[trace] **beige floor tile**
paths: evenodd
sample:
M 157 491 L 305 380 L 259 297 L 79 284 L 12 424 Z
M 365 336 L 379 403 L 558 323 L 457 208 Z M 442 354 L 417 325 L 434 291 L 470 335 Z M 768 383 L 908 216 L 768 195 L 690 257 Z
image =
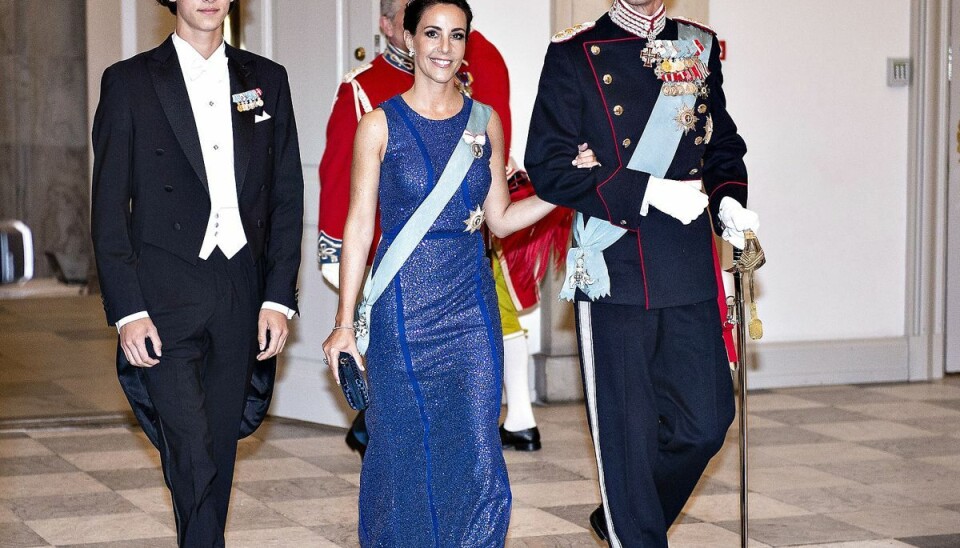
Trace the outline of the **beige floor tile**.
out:
M 698 496 L 691 499 L 683 509 L 684 514 L 709 523 L 739 519 L 739 493 Z M 799 507 L 784 503 L 759 493 L 750 493 L 748 498 L 749 506 L 749 516 L 754 519 L 770 519 L 788 516 L 794 516 L 810 514 L 811 512 Z
M 789 466 L 791 467 L 771 468 L 752 470 L 750 476 L 750 486 L 751 490 L 763 493 L 771 493 L 784 490 L 808 488 L 827 487 L 850 485 L 857 486 L 858 483 L 808 467 L 800 466 Z
M 895 420 L 938 417 L 960 417 L 960 411 L 955 410 L 923 402 L 913 401 L 906 402 L 840 405 L 839 408 L 886 420 Z
M 279 459 L 268 459 L 246 460 L 239 461 L 236 466 L 235 481 L 239 482 L 246 481 L 258 481 L 282 479 L 331 476 L 331 473 L 297 458 L 281 458 Z
M 784 490 L 771 493 L 771 497 L 797 507 L 803 508 L 813 513 L 829 515 L 879 509 L 892 508 L 914 504 L 899 493 L 894 493 L 876 486 L 846 486 Z
M 296 457 L 317 457 L 325 455 L 350 455 L 354 452 L 344 444 L 341 436 L 326 436 L 322 437 L 279 439 L 270 440 L 270 444 L 279 448 Z
M 285 528 L 233 531 L 226 532 L 226 544 L 231 548 L 279 548 L 298 547 L 337 548 L 337 545 L 309 530 L 301 527 L 287 527 Z
M 927 431 L 888 421 L 857 421 L 833 423 L 801 425 L 801 428 L 841 440 L 853 442 L 884 439 L 907 438 L 918 438 L 935 436 L 936 434 Z
M 598 481 L 598 472 L 596 458 L 573 459 L 561 459 L 551 461 L 556 465 L 575 473 L 586 479 Z
M 517 485 L 511 486 L 513 498 L 524 502 L 534 507 L 541 508 L 555 506 L 583 504 L 600 504 L 599 486 L 595 481 L 587 480 L 573 481 L 544 483 Z
M 514 508 L 511 515 L 510 526 L 508 533 L 508 538 L 518 538 L 536 536 L 573 534 L 587 532 L 583 528 L 537 508 Z
M 910 400 L 935 400 L 960 399 L 960 387 L 946 384 L 926 383 L 916 383 L 914 384 L 903 384 L 871 387 L 867 388 L 868 390 Z
M 750 453 L 764 454 L 771 458 L 779 459 L 783 461 L 804 465 L 811 465 L 842 462 L 899 459 L 896 455 L 847 442 L 807 444 L 771 446 L 752 448 Z
M 778 393 L 774 393 L 770 392 L 766 393 L 753 394 L 748 392 L 748 411 L 754 413 L 771 410 L 792 409 L 803 409 L 823 406 L 824 404 L 794 396 Z
M 925 457 L 917 459 L 919 461 L 951 468 L 960 469 L 960 455 L 946 455 L 948 456 Z
M 877 539 L 879 540 L 845 542 L 835 543 L 802 545 L 806 548 L 913 548 L 913 546 L 893 539 Z
M 126 490 L 117 491 L 117 493 L 146 513 L 150 513 L 173 512 L 171 497 L 169 490 L 165 488 L 150 488 Z
M 46 447 L 34 440 L 29 438 L 16 438 L 12 439 L 5 439 L 0 442 L 0 458 L 6 458 L 36 456 L 49 455 L 54 454 L 46 448 Z
M 833 518 L 870 531 L 889 537 L 927 536 L 956 533 L 960 533 L 960 513 L 950 511 L 937 507 L 927 506 L 925 507 L 910 507 L 849 513 L 835 514 Z
M 740 546 L 740 536 L 736 533 L 709 523 L 694 523 L 692 524 L 677 524 L 670 530 L 668 539 L 671 548 L 717 548 L 723 546 Z M 769 545 L 754 540 L 749 543 L 750 548 L 763 548 Z
M 748 414 L 748 433 L 750 428 L 763 428 L 785 426 L 785 423 L 758 415 Z M 738 424 L 736 423 L 732 426 L 733 431 L 737 429 Z
M 55 545 L 121 541 L 132 541 L 136 539 L 172 536 L 176 533 L 144 513 L 133 513 L 98 516 L 90 516 L 30 521 L 25 523 L 46 540 Z
M 4 501 L 0 501 L 0 523 L 15 523 L 21 521 L 17 516 L 11 509 L 7 507 Z
M 960 504 L 960 486 L 958 482 L 960 478 L 956 478 L 952 481 L 944 479 L 911 482 L 907 483 L 902 482 L 882 483 L 875 486 L 879 489 L 906 497 L 914 501 L 918 505 L 937 505 Z
M 503 452 L 504 459 L 506 463 L 511 464 L 538 462 L 536 454 L 532 452 L 526 452 L 511 450 L 507 450 Z
M 86 474 L 79 473 L 47 474 L 24 476 L 18 476 L 0 477 L 0 499 L 7 498 L 61 495 L 101 492 L 109 489 Z
M 357 487 L 361 486 L 360 485 L 360 473 L 349 473 L 345 474 L 338 474 L 338 477 L 348 482 Z
M 93 471 L 127 469 L 160 468 L 160 457 L 158 451 L 142 450 L 125 450 L 121 451 L 89 452 L 64 454 L 63 458 L 71 463 L 81 470 L 88 471 Z
M 303 526 L 310 527 L 340 523 L 356 523 L 358 519 L 358 499 L 355 495 L 320 499 L 279 502 L 270 502 L 268 506 L 286 517 Z

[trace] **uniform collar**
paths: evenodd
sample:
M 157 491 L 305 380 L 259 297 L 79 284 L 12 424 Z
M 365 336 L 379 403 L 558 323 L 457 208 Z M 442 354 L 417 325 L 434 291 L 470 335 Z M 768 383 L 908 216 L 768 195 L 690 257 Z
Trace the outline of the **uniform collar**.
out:
M 196 49 L 174 32 L 172 36 L 172 41 L 178 57 L 182 71 L 186 79 L 190 81 L 194 81 L 201 77 L 208 70 L 216 70 L 220 68 L 225 68 L 227 64 L 227 58 L 225 52 L 225 42 L 221 41 L 220 45 L 209 58 L 205 59 L 202 56 Z
M 393 67 L 412 75 L 414 72 L 414 65 L 412 57 L 392 44 L 388 43 L 387 48 L 383 54 L 384 59 Z
M 648 16 L 638 12 L 623 0 L 616 0 L 609 11 L 610 18 L 615 24 L 630 33 L 642 38 L 653 39 L 662 31 L 665 26 L 667 18 L 664 5 L 652 16 Z

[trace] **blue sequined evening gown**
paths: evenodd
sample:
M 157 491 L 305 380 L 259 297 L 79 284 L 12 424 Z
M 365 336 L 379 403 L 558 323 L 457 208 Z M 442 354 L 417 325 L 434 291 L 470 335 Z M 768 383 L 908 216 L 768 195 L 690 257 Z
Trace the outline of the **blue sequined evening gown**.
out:
M 461 187 L 371 311 L 370 345 L 367 354 L 370 405 L 366 417 L 370 438 L 361 473 L 359 536 L 362 547 L 503 547 L 512 503 L 498 433 L 502 375 L 502 340 L 495 288 L 481 232 L 465 232 L 467 218 L 483 203 L 490 186 L 490 147 L 485 144 L 483 157 L 474 161 Z M 421 117 L 398 96 L 383 104 L 390 134 L 381 170 L 379 193 L 383 238 L 376 253 L 375 268 L 398 232 L 438 180 L 466 128 L 472 102 L 468 97 L 459 115 L 441 121 Z

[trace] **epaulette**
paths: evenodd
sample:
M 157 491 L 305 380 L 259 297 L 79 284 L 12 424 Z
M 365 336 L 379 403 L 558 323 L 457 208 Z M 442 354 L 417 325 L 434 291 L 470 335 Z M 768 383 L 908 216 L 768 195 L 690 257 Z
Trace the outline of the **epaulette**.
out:
M 703 23 L 692 19 L 681 17 L 673 17 L 674 20 L 680 23 L 691 25 L 707 32 L 716 37 L 717 33 L 714 29 Z
M 371 68 L 373 66 L 371 62 L 360 66 L 359 66 L 346 73 L 343 78 L 343 83 L 350 83 L 360 74 Z
M 593 21 L 587 21 L 566 29 L 555 34 L 552 38 L 552 43 L 558 43 L 567 41 L 581 33 L 594 27 L 596 23 Z

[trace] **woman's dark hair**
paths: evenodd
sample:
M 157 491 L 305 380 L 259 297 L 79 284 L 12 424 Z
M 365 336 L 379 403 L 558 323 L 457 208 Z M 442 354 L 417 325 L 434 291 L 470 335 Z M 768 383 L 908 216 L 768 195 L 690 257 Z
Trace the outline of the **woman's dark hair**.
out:
M 467 26 L 466 31 L 469 34 L 473 17 L 472 11 L 467 0 L 411 0 L 407 5 L 405 10 L 403 23 L 404 29 L 414 35 L 424 12 L 429 8 L 436 5 L 447 4 L 455 6 L 461 9 L 466 14 Z
M 177 2 L 174 0 L 157 0 L 157 3 L 163 6 L 168 8 L 172 14 L 176 15 L 177 11 Z M 228 14 L 232 12 L 236 4 L 236 1 L 231 1 L 228 11 Z

